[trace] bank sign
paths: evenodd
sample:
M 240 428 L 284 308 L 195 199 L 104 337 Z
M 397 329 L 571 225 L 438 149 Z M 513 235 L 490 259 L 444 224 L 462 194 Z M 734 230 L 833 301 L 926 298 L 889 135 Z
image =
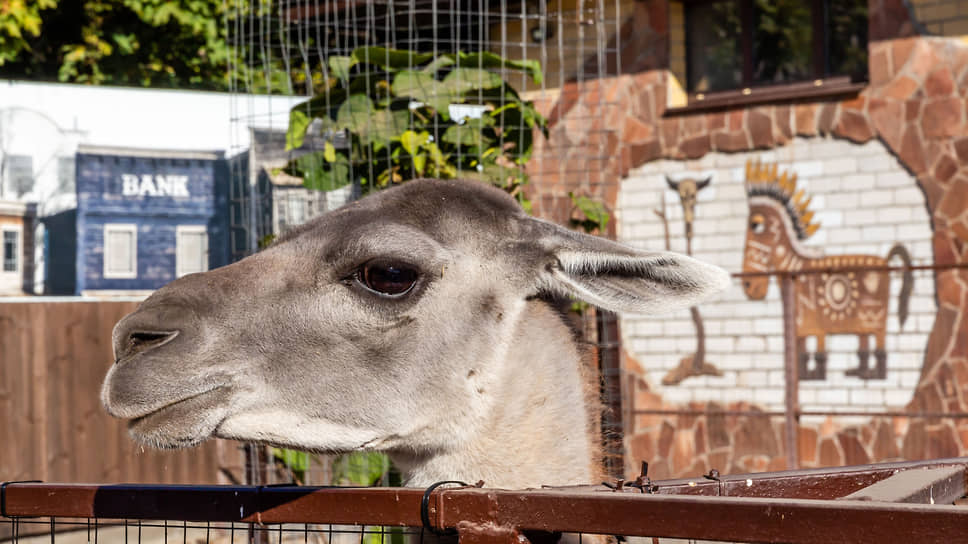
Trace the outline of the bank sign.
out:
M 144 174 L 140 175 L 128 173 L 121 174 L 123 196 L 141 197 L 145 196 L 154 197 L 191 197 L 188 187 L 189 176 L 185 175 L 160 175 Z

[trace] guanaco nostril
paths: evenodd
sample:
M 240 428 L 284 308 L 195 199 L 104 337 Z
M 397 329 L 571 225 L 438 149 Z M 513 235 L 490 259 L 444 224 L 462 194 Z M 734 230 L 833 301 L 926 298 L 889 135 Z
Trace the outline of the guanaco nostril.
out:
M 177 332 L 158 332 L 136 331 L 130 333 L 127 338 L 121 352 L 117 354 L 117 359 L 119 360 L 150 350 L 166 343 L 177 335 Z

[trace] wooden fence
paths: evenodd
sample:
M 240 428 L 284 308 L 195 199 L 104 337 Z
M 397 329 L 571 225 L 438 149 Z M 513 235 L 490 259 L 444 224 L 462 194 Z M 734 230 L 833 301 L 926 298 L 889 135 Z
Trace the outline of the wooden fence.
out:
M 241 444 L 223 441 L 211 441 L 200 448 L 170 452 L 141 448 L 128 437 L 124 423 L 105 414 L 99 400 L 101 381 L 112 362 L 111 329 L 118 320 L 137 306 L 137 301 L 48 301 L 40 299 L 36 302 L 0 302 L 0 481 L 33 480 L 72 482 L 205 483 L 227 483 L 225 476 L 230 473 L 242 478 Z

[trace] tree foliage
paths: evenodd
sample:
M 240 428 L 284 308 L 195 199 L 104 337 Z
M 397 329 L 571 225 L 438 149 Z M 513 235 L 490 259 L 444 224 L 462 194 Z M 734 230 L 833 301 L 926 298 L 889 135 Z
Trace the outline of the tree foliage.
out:
M 227 43 L 225 17 L 226 3 L 220 0 L 5 0 L 0 3 L 0 67 L 5 77 L 85 83 L 223 90 L 227 88 L 230 48 Z

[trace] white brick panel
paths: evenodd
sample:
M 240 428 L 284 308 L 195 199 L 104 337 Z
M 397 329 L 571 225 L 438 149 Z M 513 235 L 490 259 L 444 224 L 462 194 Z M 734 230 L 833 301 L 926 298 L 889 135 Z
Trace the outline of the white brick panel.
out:
M 842 155 L 838 158 L 834 158 L 830 160 L 824 161 L 823 175 L 833 175 L 854 173 L 858 171 L 858 162 L 856 158 L 848 156 L 847 158 Z
M 880 406 L 884 406 L 884 391 L 873 389 L 856 388 L 849 391 L 849 402 L 855 406 L 861 405 Z
M 876 187 L 881 188 L 910 187 L 912 184 L 912 179 L 910 175 L 899 166 L 892 171 L 877 173 L 875 183 Z M 922 206 L 923 204 L 923 197 L 922 199 Z
M 876 176 L 871 174 L 854 174 L 843 177 L 842 190 L 846 192 L 864 191 L 872 189 L 875 185 Z
M 847 388 L 825 388 L 817 391 L 817 403 L 826 404 L 837 406 L 847 405 L 849 396 Z
M 903 408 L 912 399 L 912 394 L 910 391 L 902 390 L 893 390 L 891 391 L 885 391 L 885 406 L 888 408 Z
M 762 405 L 771 406 L 779 405 L 784 403 L 784 389 L 780 388 L 758 388 L 753 390 L 753 401 L 758 404 Z
M 904 243 L 916 263 L 930 263 L 933 258 L 931 226 L 920 187 L 879 140 L 860 145 L 828 138 L 796 139 L 786 146 L 766 153 L 711 153 L 696 161 L 657 160 L 633 171 L 622 183 L 616 215 L 621 240 L 636 247 L 653 250 L 665 249 L 663 223 L 654 213 L 664 194 L 672 250 L 683 251 L 686 247 L 679 196 L 667 187 L 663 176 L 714 175 L 712 184 L 698 195 L 693 244 L 694 256 L 735 272 L 741 269 L 749 209 L 744 184 L 747 159 L 777 160 L 781 169 L 797 172 L 800 185 L 812 199 L 811 205 L 821 229 L 803 244 L 822 249 L 826 255 L 849 254 L 885 255 L 894 242 Z M 706 359 L 725 374 L 721 377 L 693 377 L 676 386 L 661 386 L 661 378 L 696 348 L 695 329 L 687 311 L 657 319 L 638 316 L 623 317 L 622 333 L 625 345 L 646 368 L 650 386 L 671 403 L 715 400 L 723 403 L 744 400 L 771 409 L 783 409 L 783 350 L 782 306 L 776 281 L 771 279 L 766 300 L 748 301 L 737 280 L 718 300 L 700 306 L 706 332 Z M 845 375 L 846 370 L 857 366 L 858 337 L 852 333 L 827 336 L 828 372 L 826 381 L 800 382 L 800 401 L 805 409 L 845 409 L 878 411 L 887 406 L 897 408 L 907 403 L 919 378 L 925 345 L 937 311 L 930 274 L 917 274 L 907 323 L 900 329 L 897 322 L 897 295 L 901 285 L 899 273 L 892 276 L 887 335 L 888 379 L 867 381 Z

